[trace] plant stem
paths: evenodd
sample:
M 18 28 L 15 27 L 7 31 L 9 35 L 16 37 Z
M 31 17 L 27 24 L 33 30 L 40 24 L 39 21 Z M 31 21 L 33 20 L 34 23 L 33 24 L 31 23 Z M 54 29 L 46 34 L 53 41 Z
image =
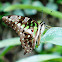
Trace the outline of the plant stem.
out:
M 14 47 L 15 46 L 9 46 L 5 48 L 4 49 L 0 55 L 0 58 L 5 55 L 8 51 Z
M 41 6 L 41 7 L 34 6 L 30 5 L 19 4 L 17 5 L 12 5 L 8 7 L 5 9 L 3 10 L 6 11 L 11 11 L 17 9 L 36 9 L 38 11 L 46 13 L 53 16 L 58 18 L 62 18 L 62 13 L 57 11 L 52 10 L 46 7 Z

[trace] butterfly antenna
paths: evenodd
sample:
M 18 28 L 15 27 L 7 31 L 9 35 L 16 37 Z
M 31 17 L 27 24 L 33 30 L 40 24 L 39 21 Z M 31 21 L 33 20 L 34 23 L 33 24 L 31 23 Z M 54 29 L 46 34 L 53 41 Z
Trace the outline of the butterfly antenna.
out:
M 43 9 L 42 12 L 41 18 L 42 22 L 39 24 L 43 23 L 41 24 L 45 24 L 44 19 L 46 18 L 43 18 Z
M 43 9 L 42 12 L 42 17 L 41 15 L 42 19 L 41 17 L 42 22 L 41 23 L 45 24 L 44 20 L 47 19 L 46 21 L 48 21 L 48 20 L 45 15 L 44 19 L 43 17 Z M 51 27 L 52 26 L 45 25 L 45 29 L 50 29 Z M 52 12 L 52 11 L 51 10 L 51 12 Z

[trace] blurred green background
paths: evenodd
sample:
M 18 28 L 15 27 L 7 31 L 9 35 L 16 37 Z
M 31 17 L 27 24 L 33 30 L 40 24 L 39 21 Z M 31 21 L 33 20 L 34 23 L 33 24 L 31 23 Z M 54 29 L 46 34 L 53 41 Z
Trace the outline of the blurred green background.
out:
M 62 32 L 62 27 L 61 29 L 62 25 L 62 0 L 0 0 L 0 62 L 62 62 L 62 34 L 61 36 Z M 8 16 L 6 15 L 18 15 L 30 17 L 30 18 L 35 20 L 36 21 L 40 21 L 41 23 L 42 19 L 46 24 L 47 27 L 46 28 L 44 34 L 43 32 L 43 36 L 41 36 L 41 42 L 39 47 L 38 48 L 34 48 L 36 49 L 32 51 L 34 52 L 25 55 L 23 54 L 24 52 L 23 48 L 22 50 L 20 39 L 14 30 L 6 25 L 2 20 L 3 15 L 4 16 Z M 48 29 L 50 28 L 51 26 L 51 29 Z M 47 28 L 48 26 L 49 28 Z

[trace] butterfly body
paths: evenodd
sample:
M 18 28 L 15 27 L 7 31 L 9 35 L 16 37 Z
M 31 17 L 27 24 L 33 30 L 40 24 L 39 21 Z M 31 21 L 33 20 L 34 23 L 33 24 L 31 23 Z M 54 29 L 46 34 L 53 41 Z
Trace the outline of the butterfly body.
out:
M 43 26 L 44 25 L 43 23 L 42 24 L 40 24 L 30 18 L 27 17 L 23 17 L 23 16 L 11 15 L 11 16 L 3 16 L 2 19 L 7 25 L 11 27 L 16 31 L 16 33 L 18 33 L 19 36 L 20 36 L 20 41 L 21 41 L 22 46 L 24 48 L 25 51 L 24 54 L 31 52 L 35 48 L 36 41 L 38 41 L 37 43 L 39 45 L 39 41 L 40 41 L 40 34 L 41 34 L 41 30 L 42 30 L 41 25 Z M 35 31 L 35 33 L 34 32 Z M 43 24 L 43 25 L 42 24 Z M 35 29 L 36 28 L 36 29 Z

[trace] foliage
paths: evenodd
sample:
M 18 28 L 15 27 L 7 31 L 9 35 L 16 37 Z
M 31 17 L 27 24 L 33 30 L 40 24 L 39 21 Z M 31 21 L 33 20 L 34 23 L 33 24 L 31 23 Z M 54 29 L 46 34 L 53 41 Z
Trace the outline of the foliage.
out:
M 18 15 L 22 15 L 23 16 L 28 15 L 28 16 L 32 15 L 36 15 L 37 13 L 37 11 L 45 13 L 50 15 L 54 17 L 56 17 L 60 19 L 61 18 L 62 20 L 62 13 L 58 11 L 57 12 L 58 7 L 57 3 L 62 4 L 62 0 L 57 0 L 55 4 L 54 1 L 55 0 L 49 0 L 49 1 L 45 7 L 42 2 L 38 1 L 30 0 L 21 0 L 22 2 L 23 3 L 13 4 L 13 5 L 8 2 L 7 2 L 3 4 L 2 3 L 1 1 L 0 4 L 0 15 L 1 13 L 0 18 L 1 25 L 6 27 L 6 25 L 2 22 L 1 18 L 3 17 L 1 16 L 8 15 L 13 15 L 11 14 Z M 62 32 L 62 27 L 53 27 L 49 29 L 45 29 L 45 30 L 42 36 L 41 37 L 41 47 L 38 47 L 38 51 L 37 52 L 35 48 L 35 50 L 38 54 L 39 52 L 39 55 L 37 55 L 30 57 L 20 60 L 16 61 L 17 62 L 22 62 L 26 60 L 28 61 L 26 62 L 30 62 L 30 60 L 34 60 L 34 62 L 36 61 L 40 62 L 41 61 L 45 61 L 46 62 L 51 61 L 51 62 L 55 61 L 58 62 L 56 61 L 61 62 L 62 60 L 62 56 L 60 56 L 62 53 L 62 34 L 61 36 Z M 0 40 L 0 48 L 4 48 L 2 51 L 1 55 L 0 53 L 0 60 L 1 58 L 0 62 L 2 62 L 2 57 L 5 56 L 6 53 L 10 50 L 17 45 L 20 45 L 21 44 L 19 40 L 20 40 L 19 37 L 15 37 L 15 38 L 6 39 L 4 40 Z M 51 45 L 51 48 L 49 49 L 46 47 L 50 47 Z M 44 50 L 41 48 L 46 48 Z M 57 47 L 52 46 L 54 45 Z M 48 44 L 49 42 L 49 46 Z
M 46 7 L 41 6 L 41 7 L 34 6 L 30 5 L 26 5 L 20 4 L 22 5 L 19 4 L 17 5 L 12 5 L 8 7 L 5 9 L 3 10 L 6 11 L 11 11 L 17 9 L 35 9 L 41 12 L 43 11 L 45 13 L 49 14 L 58 18 L 62 18 L 62 13 L 54 10 L 52 10 Z M 57 14 L 58 14 L 58 15 L 57 16 Z
M 61 45 L 62 47 L 62 28 L 60 27 L 52 27 L 54 28 L 50 28 L 41 39 L 41 42 L 49 42 L 57 45 Z
M 38 55 L 32 56 L 28 58 L 26 58 L 15 62 L 25 62 L 23 61 L 30 62 L 42 62 L 47 60 L 56 59 L 57 57 L 57 59 L 62 57 L 55 55 L 48 55 L 44 54 L 46 55 Z M 37 60 L 34 60 L 35 59 Z

